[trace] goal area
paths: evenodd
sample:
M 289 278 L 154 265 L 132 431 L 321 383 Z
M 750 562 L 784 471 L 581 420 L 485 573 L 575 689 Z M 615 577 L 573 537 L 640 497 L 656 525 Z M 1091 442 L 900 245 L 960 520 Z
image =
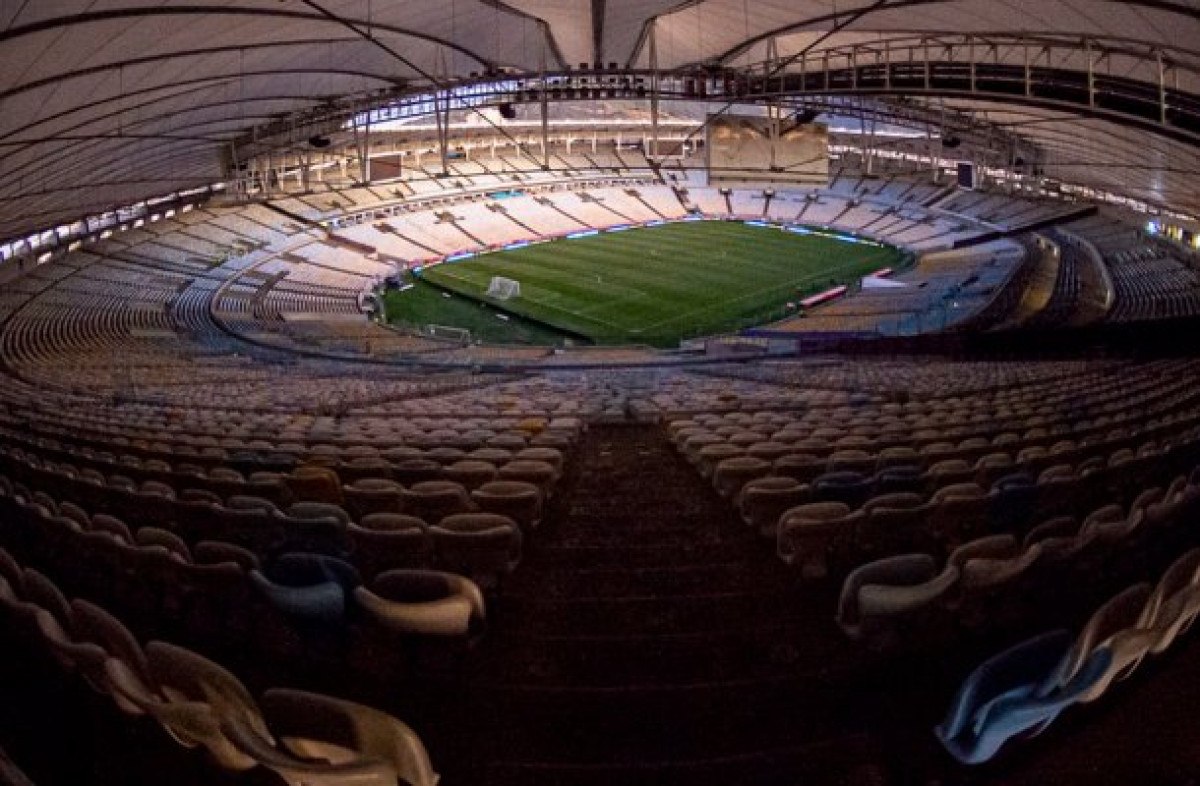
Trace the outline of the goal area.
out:
M 500 276 L 493 276 L 485 293 L 487 297 L 494 298 L 498 300 L 507 300 L 520 295 L 520 283 L 516 280 Z

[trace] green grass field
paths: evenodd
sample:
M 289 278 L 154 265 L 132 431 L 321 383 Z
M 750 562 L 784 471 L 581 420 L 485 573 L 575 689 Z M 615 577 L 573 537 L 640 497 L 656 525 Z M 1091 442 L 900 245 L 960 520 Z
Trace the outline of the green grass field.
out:
M 449 291 L 527 318 L 528 323 L 540 323 L 600 344 L 646 344 L 669 347 L 686 338 L 731 331 L 783 317 L 787 302 L 884 267 L 898 264 L 902 253 L 894 248 L 850 243 L 818 235 L 803 235 L 736 222 L 705 222 L 677 223 L 533 245 L 520 249 L 490 253 L 425 269 L 422 279 Z M 520 281 L 521 295 L 502 303 L 489 301 L 483 294 L 496 274 Z M 389 319 L 407 321 L 402 303 L 389 302 Z M 425 321 L 458 325 L 449 314 Z

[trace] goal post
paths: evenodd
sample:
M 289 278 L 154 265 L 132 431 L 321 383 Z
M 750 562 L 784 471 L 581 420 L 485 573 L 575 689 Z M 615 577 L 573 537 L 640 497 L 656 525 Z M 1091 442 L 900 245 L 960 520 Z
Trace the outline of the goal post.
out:
M 431 324 L 426 325 L 426 332 L 432 338 L 455 341 L 467 346 L 471 341 L 471 333 L 469 329 L 459 327 Z
M 508 300 L 521 294 L 519 281 L 501 276 L 493 276 L 485 293 L 487 297 L 499 300 Z

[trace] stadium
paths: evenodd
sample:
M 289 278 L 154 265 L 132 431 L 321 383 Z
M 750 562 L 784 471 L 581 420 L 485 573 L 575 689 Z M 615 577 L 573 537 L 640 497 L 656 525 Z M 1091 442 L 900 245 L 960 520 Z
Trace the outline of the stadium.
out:
M 1200 3 L 1195 0 L 670 0 L 115 0 L 0 2 L 0 784 L 387 786 L 1194 784 L 1200 776 L 1195 708 L 1200 699 L 1200 446 L 1200 230 Z

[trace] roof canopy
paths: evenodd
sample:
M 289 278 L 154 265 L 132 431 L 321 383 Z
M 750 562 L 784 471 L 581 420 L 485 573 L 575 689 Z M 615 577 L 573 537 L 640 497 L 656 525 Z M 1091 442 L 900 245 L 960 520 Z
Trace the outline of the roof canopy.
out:
M 1200 0 L 504 0 L 41 0 L 0 2 L 0 237 L 8 237 L 149 196 L 206 184 L 220 177 L 221 145 L 252 128 L 341 96 L 360 95 L 502 67 L 530 73 L 600 62 L 644 68 L 649 62 L 652 37 L 660 69 L 707 63 L 740 67 L 769 57 L 827 53 L 872 43 L 881 59 L 907 59 L 940 35 L 959 43 L 929 56 L 959 58 L 967 34 L 972 58 L 1000 63 L 1043 62 L 1056 68 L 1113 75 L 1200 96 Z M 1060 176 L 1198 213 L 1196 147 L 1065 111 L 957 97 L 955 107 L 989 113 L 997 122 L 1043 145 L 1057 158 Z

